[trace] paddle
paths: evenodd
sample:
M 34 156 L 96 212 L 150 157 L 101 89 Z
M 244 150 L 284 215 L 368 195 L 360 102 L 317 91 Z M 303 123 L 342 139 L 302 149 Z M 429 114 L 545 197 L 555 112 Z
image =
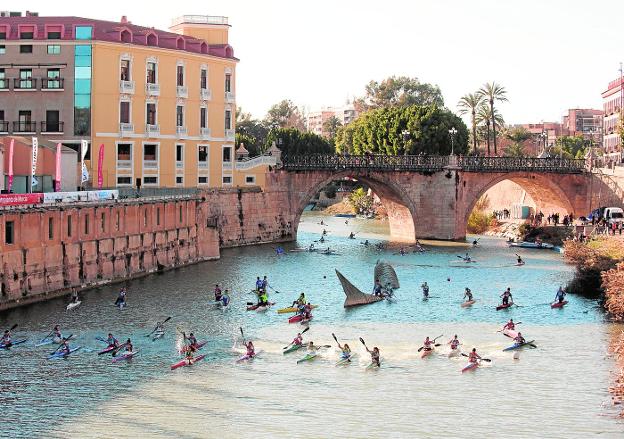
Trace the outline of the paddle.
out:
M 17 323 L 15 324 L 11 327 L 10 326 L 9 331 L 12 331 L 19 326 L 18 325 Z
M 159 325 L 157 324 L 154 329 L 153 331 L 146 335 L 146 337 L 148 337 L 152 335 L 158 329 Z M 171 318 L 172 317 L 168 317 L 160 324 L 163 324 L 170 320 Z
M 417 352 L 421 352 L 425 347 L 423 344 L 417 351 Z M 443 336 L 443 334 L 439 336 L 434 338 L 434 339 L 430 341 L 434 342 L 439 338 Z M 434 347 L 438 347 L 442 345 L 440 344 L 434 344 Z
M 311 328 L 309 327 L 306 328 L 300 333 L 303 334 L 309 330 Z M 285 349 L 286 349 L 292 345 L 292 343 L 290 343 L 290 344 L 282 348 Z M 331 347 L 330 345 L 329 347 Z
M 485 358 L 480 358 L 479 360 L 481 361 L 490 362 L 493 360 Z M 469 357 L 470 356 L 464 353 L 461 353 L 461 355 L 465 357 Z
M 266 285 L 272 290 L 276 292 L 275 293 L 281 294 L 281 292 L 275 289 L 270 285 Z
M 243 343 L 245 343 L 245 338 L 242 327 L 239 327 L 241 335 L 243 339 Z
M 53 355 L 55 354 L 60 350 L 63 345 L 63 343 L 61 343 L 54 352 L 53 352 L 49 355 Z M 63 341 L 66 341 L 70 339 L 73 335 L 74 334 L 71 334 L 67 337 L 63 337 Z
M 117 354 L 123 347 L 127 346 L 128 343 L 126 342 L 120 345 L 116 348 L 112 350 L 112 355 L 113 357 L 117 355 Z
M 366 349 L 368 352 L 368 349 L 365 343 L 365 342 L 361 336 L 359 339 Z
M 41 339 L 40 343 L 42 343 L 48 339 L 54 332 L 54 330 L 50 332 L 47 336 L 42 339 Z

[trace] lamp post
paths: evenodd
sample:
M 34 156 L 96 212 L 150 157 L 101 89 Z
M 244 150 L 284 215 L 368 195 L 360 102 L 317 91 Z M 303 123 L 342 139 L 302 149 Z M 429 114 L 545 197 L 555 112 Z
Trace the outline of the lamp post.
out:
M 546 131 L 544 131 L 538 136 L 543 140 L 544 144 L 543 149 L 543 153 L 546 153 L 547 143 L 548 136 Z
M 408 152 L 407 143 L 410 137 L 410 131 L 406 129 L 405 129 L 401 131 L 402 136 L 404 145 L 404 155 L 408 155 Z
M 457 133 L 458 132 L 455 127 L 450 128 L 448 131 L 451 138 L 451 155 L 454 155 L 454 140 L 455 136 Z

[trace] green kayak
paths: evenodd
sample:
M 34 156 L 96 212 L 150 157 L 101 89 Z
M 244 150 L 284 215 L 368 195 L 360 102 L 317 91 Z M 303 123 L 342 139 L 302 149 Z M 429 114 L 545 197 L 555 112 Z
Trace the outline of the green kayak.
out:
M 317 357 L 317 354 L 315 353 L 308 353 L 306 356 L 296 362 L 299 364 L 306 361 L 310 361 Z
M 298 350 L 304 346 L 301 344 L 295 344 L 290 346 L 283 351 L 283 354 L 287 354 Z

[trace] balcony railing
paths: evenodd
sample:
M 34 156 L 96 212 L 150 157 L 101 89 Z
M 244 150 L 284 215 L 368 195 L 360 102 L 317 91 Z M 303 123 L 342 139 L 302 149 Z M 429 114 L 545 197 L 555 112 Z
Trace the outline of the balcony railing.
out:
M 203 168 L 201 169 L 208 168 L 208 164 L 207 160 L 203 160 L 202 162 L 201 158 L 198 162 L 198 168 Z
M 176 88 L 176 96 L 179 98 L 187 98 L 188 96 L 188 87 L 186 86 L 179 86 L 179 84 Z
M 131 169 L 132 167 L 132 162 L 129 157 L 130 156 L 124 155 L 119 155 L 117 159 L 117 168 L 120 169 Z
M 561 173 L 581 173 L 585 171 L 585 160 L 577 159 L 568 159 L 556 157 L 545 158 L 523 157 L 491 157 L 469 156 L 458 157 L 457 165 L 464 171 L 489 172 L 510 172 L 517 171 L 538 172 Z
M 227 140 L 234 140 L 235 138 L 235 130 L 233 129 L 226 129 L 225 132 L 225 136 Z
M 60 91 L 64 90 L 64 78 L 41 78 L 42 84 L 41 86 L 42 90 L 52 90 L 56 91 L 56 90 Z
M 147 96 L 159 96 L 160 94 L 160 88 L 159 84 L 155 83 L 147 83 L 146 86 L 146 92 Z
M 64 122 L 60 121 L 42 121 L 41 124 L 41 133 L 52 133 L 63 134 Z
M 9 80 L 7 79 L 0 79 L 0 90 L 8 90 L 9 88 Z
M 182 126 L 176 126 L 176 133 L 178 137 L 186 137 L 187 133 L 187 128 Z
M 132 134 L 134 131 L 134 127 L 132 123 L 125 123 L 121 122 L 119 125 L 119 128 L 120 132 L 122 135 L 127 134 Z
M 158 161 L 156 160 L 152 160 L 144 159 L 143 162 L 143 168 L 146 169 L 157 169 L 158 167 Z
M 0 133 L 8 133 L 9 131 L 9 122 L 7 121 L 2 121 L 4 120 L 0 121 Z
M 159 136 L 160 134 L 159 125 L 151 124 L 147 124 L 145 130 L 145 131 L 149 138 L 149 136 Z
M 183 169 L 184 167 L 184 162 L 182 161 L 176 161 L 175 166 L 178 169 Z
M 201 88 L 200 91 L 200 99 L 206 101 L 211 100 L 212 96 L 211 90 L 206 88 Z
M 36 82 L 37 82 L 36 78 L 30 78 L 26 79 L 14 78 L 14 89 L 17 90 L 35 90 L 37 89 Z
M 13 132 L 16 133 L 36 133 L 37 122 L 33 121 L 27 121 L 29 122 L 21 121 L 14 121 L 13 124 Z
M 204 139 L 210 138 L 211 136 L 211 129 L 206 127 L 201 127 L 200 130 L 200 136 Z
M 184 16 L 177 17 L 172 20 L 172 26 L 174 26 L 185 23 L 194 24 L 201 24 L 224 25 L 228 25 L 228 17 L 222 16 L 216 16 L 194 15 L 182 15 Z
M 234 103 L 235 101 L 235 96 L 234 92 L 225 92 L 225 99 L 226 103 Z
M 119 84 L 120 89 L 120 93 L 125 94 L 134 94 L 135 89 L 135 85 L 134 81 L 124 80 L 120 80 L 120 86 Z

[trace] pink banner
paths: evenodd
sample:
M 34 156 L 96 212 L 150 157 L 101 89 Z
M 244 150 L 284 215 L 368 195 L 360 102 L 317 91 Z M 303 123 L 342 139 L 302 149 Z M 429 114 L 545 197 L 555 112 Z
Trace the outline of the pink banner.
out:
M 41 203 L 43 198 L 43 194 L 39 193 L 28 193 L 24 194 L 0 194 L 0 206 L 24 205 L 25 204 L 36 204 Z
M 98 189 L 101 189 L 103 185 L 103 171 L 104 149 L 104 145 L 103 142 L 100 146 L 98 160 L 98 175 L 97 179 Z
M 13 169 L 14 144 L 14 139 L 11 139 L 9 150 L 9 158 L 8 181 L 8 185 L 7 189 L 9 192 L 12 190 L 13 178 L 14 174 Z
M 56 162 L 55 179 L 54 186 L 55 192 L 60 192 L 61 190 L 61 151 L 62 147 L 61 143 L 57 143 L 56 154 Z

